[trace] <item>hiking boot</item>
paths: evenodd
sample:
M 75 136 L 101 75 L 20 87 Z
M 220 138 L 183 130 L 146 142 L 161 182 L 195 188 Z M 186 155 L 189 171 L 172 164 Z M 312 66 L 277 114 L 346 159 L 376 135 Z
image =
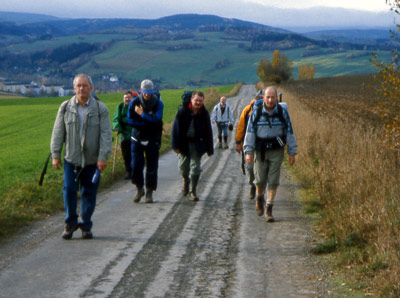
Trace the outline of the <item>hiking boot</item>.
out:
M 72 238 L 74 231 L 76 231 L 78 228 L 79 227 L 77 223 L 76 225 L 72 226 L 65 225 L 65 227 L 61 237 L 66 240 L 68 240 Z
M 91 239 L 93 238 L 93 234 L 92 234 L 91 230 L 82 230 L 82 239 Z
M 141 199 L 145 194 L 143 187 L 141 188 L 137 188 L 137 192 L 133 198 L 133 202 L 135 203 L 139 203 Z
M 195 190 L 192 190 L 190 194 L 190 200 L 195 202 L 199 201 L 199 197 L 197 195 Z
M 256 192 L 256 187 L 253 183 L 250 188 L 249 195 L 249 199 L 252 200 L 255 198 Z
M 129 172 L 126 172 L 125 176 L 124 177 L 125 180 L 127 180 L 131 178 L 131 176 Z
M 188 195 L 189 191 L 190 183 L 190 179 L 188 178 L 184 178 L 184 181 L 182 189 L 182 195 L 184 196 Z
M 271 204 L 267 204 L 266 209 L 265 215 L 267 222 L 274 222 L 274 217 L 272 215 L 272 211 L 273 205 Z
M 258 216 L 262 216 L 264 212 L 264 195 L 257 195 L 256 200 L 256 212 Z
M 153 190 L 149 189 L 147 189 L 146 192 L 145 199 L 145 203 L 153 203 L 153 199 L 152 196 Z

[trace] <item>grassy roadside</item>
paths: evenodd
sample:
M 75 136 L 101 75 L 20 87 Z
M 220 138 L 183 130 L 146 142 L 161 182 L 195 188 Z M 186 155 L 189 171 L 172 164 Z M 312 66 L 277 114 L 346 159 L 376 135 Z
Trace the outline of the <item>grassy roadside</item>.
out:
M 380 133 L 383 123 L 376 108 L 378 101 L 367 87 L 370 77 L 366 76 L 351 76 L 347 77 L 291 82 L 281 86 L 284 96 L 284 101 L 288 102 L 289 109 L 299 146 L 299 153 L 294 167 L 289 169 L 301 184 L 303 189 L 300 194 L 304 212 L 314 219 L 315 227 L 319 242 L 313 250 L 321 259 L 328 269 L 331 285 L 330 290 L 332 297 L 400 297 L 400 203 L 398 199 L 400 188 L 398 181 L 400 174 L 400 154 L 381 145 Z
M 28 180 L 18 182 L 12 187 L 3 192 L 0 201 L 0 224 L 2 228 L 0 231 L 0 240 L 4 239 L 35 220 L 41 219 L 58 211 L 63 210 L 63 203 L 61 190 L 63 181 L 62 172 L 52 169 L 50 163 L 45 178 L 44 184 L 41 188 L 37 183 L 38 178 L 34 177 Z M 180 96 L 183 90 L 171 90 L 167 93 L 168 100 L 175 98 L 166 105 L 163 118 L 165 122 L 161 152 L 167 152 L 170 148 L 170 132 L 172 121 L 177 111 L 177 107 L 180 103 Z M 120 152 L 116 155 L 115 170 L 114 176 L 112 173 L 112 167 L 115 145 L 114 139 L 113 148 L 113 152 L 109 160 L 108 166 L 102 174 L 100 188 L 105 188 L 120 180 L 124 174 L 123 160 Z M 241 84 L 210 88 L 202 88 L 206 96 L 206 105 L 209 110 L 218 100 L 221 95 L 234 96 L 240 90 Z M 101 97 L 108 107 L 110 112 L 111 118 L 114 110 L 109 107 L 115 107 L 122 97 L 120 94 L 114 95 L 101 95 Z M 51 128 L 54 121 L 54 115 L 51 114 L 50 124 Z M 35 171 L 39 175 L 43 164 L 40 163 L 41 167 Z M 60 103 L 56 102 L 57 108 Z M 119 145 L 116 150 L 120 151 Z M 111 103 L 108 97 L 112 98 Z M 38 158 L 37 155 L 31 158 Z

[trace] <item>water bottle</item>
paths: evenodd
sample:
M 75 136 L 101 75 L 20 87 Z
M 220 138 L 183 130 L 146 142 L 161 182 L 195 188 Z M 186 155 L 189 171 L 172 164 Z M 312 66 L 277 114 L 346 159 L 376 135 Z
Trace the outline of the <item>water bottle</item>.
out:
M 94 184 L 98 183 L 100 176 L 100 172 L 98 168 L 97 167 L 94 175 L 92 179 L 92 183 Z

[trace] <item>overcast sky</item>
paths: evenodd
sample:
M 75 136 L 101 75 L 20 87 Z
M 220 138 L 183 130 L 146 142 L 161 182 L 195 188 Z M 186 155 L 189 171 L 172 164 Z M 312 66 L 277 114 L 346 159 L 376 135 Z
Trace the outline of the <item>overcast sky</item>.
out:
M 385 0 L 33 0 L 9 0 L 2 3 L 0 10 L 14 12 L 24 12 L 46 14 L 58 17 L 73 18 L 135 18 L 152 19 L 175 14 L 188 13 L 211 14 L 229 18 L 235 18 L 273 26 L 270 21 L 278 22 L 277 16 L 271 17 L 269 8 L 307 9 L 318 6 L 331 7 L 339 7 L 351 9 L 363 10 L 372 13 L 381 13 L 390 11 L 390 7 L 386 4 Z M 303 17 L 306 21 L 310 21 L 310 16 L 305 13 Z M 294 22 L 292 15 L 287 14 L 286 18 L 290 21 Z M 317 22 L 326 21 L 327 17 L 323 17 Z M 274 10 L 273 13 L 285 14 L 280 11 Z

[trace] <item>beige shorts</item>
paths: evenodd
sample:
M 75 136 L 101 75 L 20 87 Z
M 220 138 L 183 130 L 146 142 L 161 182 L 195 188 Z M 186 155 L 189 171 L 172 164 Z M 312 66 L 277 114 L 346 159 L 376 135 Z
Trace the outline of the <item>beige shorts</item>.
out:
M 280 149 L 266 150 L 265 153 L 265 157 L 263 162 L 261 159 L 261 154 L 259 151 L 255 151 L 254 160 L 254 171 L 255 181 L 256 185 L 267 185 L 269 189 L 274 190 L 279 186 L 280 174 L 280 169 L 283 161 L 284 153 L 284 148 Z

